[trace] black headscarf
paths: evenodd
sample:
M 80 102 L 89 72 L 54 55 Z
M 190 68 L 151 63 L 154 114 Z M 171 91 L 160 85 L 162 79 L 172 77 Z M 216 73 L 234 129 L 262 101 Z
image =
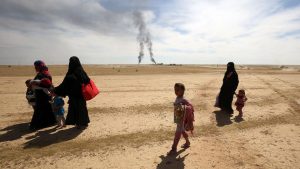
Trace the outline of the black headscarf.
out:
M 232 92 L 234 92 L 235 91 L 237 87 L 239 82 L 238 77 L 238 75 L 235 69 L 234 63 L 232 62 L 228 62 L 227 67 L 227 69 L 224 76 L 223 80 L 223 84 L 221 88 L 228 90 Z
M 235 72 L 235 70 L 236 72 L 235 67 L 233 62 L 228 62 L 227 67 L 227 71 L 225 72 Z
M 73 75 L 77 78 L 80 83 L 88 84 L 90 80 L 90 79 L 84 70 L 82 66 L 78 57 L 74 56 L 72 56 L 71 58 L 70 56 L 69 62 L 69 66 L 68 70 L 67 75 Z

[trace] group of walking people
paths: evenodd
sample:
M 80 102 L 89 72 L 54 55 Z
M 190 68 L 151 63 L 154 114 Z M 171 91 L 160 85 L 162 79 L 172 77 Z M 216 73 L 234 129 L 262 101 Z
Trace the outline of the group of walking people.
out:
M 61 84 L 56 87 L 53 86 L 52 81 L 52 77 L 46 65 L 43 61 L 39 60 L 34 62 L 35 69 L 37 73 L 33 80 L 28 80 L 26 81 L 28 89 L 27 90 L 27 96 L 30 92 L 34 92 L 34 97 L 28 98 L 28 101 L 31 102 L 34 112 L 30 124 L 30 130 L 36 130 L 51 126 L 57 123 L 56 116 L 62 115 L 64 109 L 58 109 L 55 113 L 52 105 L 51 107 L 51 102 L 55 104 L 62 108 L 63 104 L 62 102 L 60 103 L 54 100 L 55 96 L 59 96 L 64 97 L 68 96 L 68 111 L 64 125 L 75 125 L 79 129 L 85 129 L 90 121 L 89 119 L 88 112 L 85 99 L 82 94 L 82 84 L 86 84 L 89 83 L 89 77 L 84 70 L 82 66 L 78 57 L 74 56 L 69 59 L 69 65 L 68 70 Z M 38 86 L 38 87 L 31 90 L 32 86 Z M 60 119 L 63 121 L 65 119 Z
M 174 121 L 176 124 L 176 129 L 172 146 L 171 150 L 168 153 L 168 155 L 177 154 L 177 146 L 182 135 L 186 142 L 180 147 L 184 149 L 190 147 L 189 134 L 188 136 L 187 131 L 191 131 L 191 134 L 193 134 L 194 126 L 193 127 L 194 117 L 194 109 L 192 104 L 184 97 L 185 89 L 184 84 L 180 83 L 176 83 L 174 87 L 174 91 L 176 96 L 174 103 Z M 235 93 L 239 83 L 238 75 L 235 69 L 234 63 L 230 61 L 227 65 L 227 69 L 224 76 L 222 86 L 219 93 L 217 97 L 215 106 L 221 109 L 225 113 L 231 116 L 233 112 L 232 106 L 233 96 L 236 95 L 237 99 L 235 103 L 236 109 L 239 113 L 236 118 L 242 119 L 243 115 L 243 111 L 242 110 L 247 99 L 245 95 L 245 90 L 240 89 L 238 93 Z
M 32 104 L 34 111 L 30 125 L 30 129 L 35 130 L 53 125 L 57 122 L 59 122 L 61 127 L 68 125 L 74 125 L 79 129 L 85 129 L 90 121 L 89 119 L 86 101 L 83 96 L 82 91 L 82 85 L 90 83 L 90 78 L 84 70 L 77 56 L 72 56 L 69 60 L 69 65 L 68 70 L 61 84 L 56 87 L 53 86 L 52 82 L 52 78 L 46 65 L 43 61 L 37 60 L 34 64 L 37 74 L 33 80 L 27 80 L 26 83 L 28 88 L 27 92 L 28 96 L 34 92 L 34 97 L 27 98 Z M 167 154 L 172 154 L 177 152 L 177 146 L 182 134 L 186 142 L 182 146 L 182 148 L 188 148 L 190 145 L 189 137 L 186 131 L 190 131 L 193 135 L 194 125 L 193 126 L 194 118 L 194 106 L 184 97 L 185 85 L 181 83 L 176 83 L 174 86 L 174 90 L 176 97 L 174 104 L 174 123 L 177 124 L 171 151 Z M 242 109 L 246 100 L 245 91 L 240 89 L 237 95 L 235 92 L 239 82 L 238 76 L 233 62 L 229 62 L 223 79 L 223 83 L 219 94 L 217 98 L 215 106 L 220 108 L 225 112 L 229 114 L 233 114 L 232 103 L 234 94 L 237 96 L 237 100 L 235 104 L 239 113 L 240 119 L 243 115 Z M 59 97 L 65 97 L 68 96 L 68 113 L 65 121 L 64 119 L 63 100 Z M 38 86 L 33 91 L 32 88 L 33 86 Z
M 247 100 L 244 89 L 240 89 L 237 94 L 236 92 L 237 86 L 238 88 L 239 80 L 238 75 L 235 69 L 235 66 L 233 62 L 229 62 L 227 65 L 227 69 L 224 75 L 223 79 L 223 83 L 221 87 L 220 92 L 216 100 L 216 102 L 215 107 L 219 107 L 223 111 L 231 115 L 233 114 L 233 111 L 232 104 L 234 94 L 237 98 L 237 99 L 235 103 L 236 109 L 239 113 L 237 117 L 238 118 L 242 118 L 243 116 L 243 112 L 242 110 Z

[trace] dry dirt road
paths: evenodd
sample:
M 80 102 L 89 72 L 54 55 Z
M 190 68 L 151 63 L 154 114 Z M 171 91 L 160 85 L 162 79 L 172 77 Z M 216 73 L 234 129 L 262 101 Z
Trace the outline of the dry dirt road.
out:
M 88 102 L 89 113 L 91 122 L 87 130 L 79 131 L 71 126 L 58 130 L 52 127 L 34 132 L 28 132 L 28 124 L 32 115 L 32 108 L 27 104 L 24 94 L 25 88 L 24 81 L 31 76 L 14 75 L 11 71 L 9 75 L 0 77 L 0 168 L 73 168 L 108 168 L 133 169 L 137 168 L 154 169 L 169 169 L 238 168 L 300 168 L 300 87 L 300 72 L 273 71 L 239 70 L 240 83 L 239 88 L 245 89 L 248 100 L 244 109 L 244 121 L 237 121 L 232 117 L 226 115 L 213 107 L 215 99 L 221 85 L 223 74 L 223 69 L 211 71 L 204 68 L 199 71 L 190 68 L 184 71 L 171 72 L 155 70 L 155 74 L 151 73 L 150 68 L 136 74 L 139 68 L 132 68 L 134 73 L 98 75 L 94 72 L 91 77 L 101 89 L 101 94 L 93 100 Z M 165 156 L 171 146 L 175 127 L 173 121 L 172 103 L 175 98 L 173 86 L 177 81 L 185 84 L 187 89 L 185 97 L 193 103 L 196 109 L 195 134 L 191 138 L 192 146 L 185 150 L 179 149 L 178 156 Z M 53 74 L 54 84 L 58 85 L 64 77 L 59 74 Z

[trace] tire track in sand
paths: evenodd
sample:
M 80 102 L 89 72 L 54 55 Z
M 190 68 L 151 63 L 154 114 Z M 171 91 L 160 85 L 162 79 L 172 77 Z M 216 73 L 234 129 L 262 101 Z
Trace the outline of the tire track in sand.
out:
M 64 142 L 50 146 L 45 147 L 39 144 L 43 143 L 52 142 L 48 139 L 44 140 L 40 139 L 38 143 L 27 145 L 28 149 L 24 149 L 21 147 L 6 147 L 1 149 L 1 152 L 8 152 L 2 156 L 0 161 L 11 160 L 16 160 L 23 159 L 28 157 L 28 152 L 31 152 L 29 156 L 32 157 L 38 157 L 39 151 L 40 150 L 36 148 L 43 148 L 43 155 L 50 156 L 55 154 L 60 151 L 77 154 L 81 154 L 83 152 L 90 152 L 97 151 L 101 150 L 106 151 L 113 149 L 117 149 L 123 146 L 137 147 L 156 142 L 162 142 L 168 140 L 172 140 L 173 130 L 151 130 L 147 131 L 126 134 L 116 135 L 111 136 L 104 138 L 92 138 L 84 140 L 72 141 Z M 269 119 L 262 119 L 254 121 L 246 121 L 239 124 L 233 124 L 228 127 L 216 127 L 215 122 L 214 114 L 210 113 L 211 123 L 206 125 L 196 125 L 195 127 L 196 133 L 198 133 L 196 137 L 209 136 L 214 136 L 219 135 L 223 133 L 230 132 L 234 132 L 238 131 L 242 129 L 247 129 L 256 128 L 261 126 L 290 123 L 290 119 L 284 120 L 285 116 L 276 116 Z M 210 96 L 207 89 L 209 85 L 216 82 L 216 80 L 210 80 L 198 89 L 204 93 L 197 93 L 195 97 L 192 99 L 193 103 L 199 103 L 199 107 L 201 104 L 206 105 L 201 111 L 207 111 L 215 109 L 207 106 L 207 102 L 210 101 Z M 266 80 L 262 79 L 267 86 L 276 89 L 275 93 L 276 92 L 281 95 L 285 98 L 291 99 L 284 95 L 280 90 L 275 88 L 269 83 Z M 293 105 L 294 111 L 297 111 L 296 105 Z M 19 155 L 17 159 L 15 159 L 15 155 Z M 205 118 L 201 114 L 201 118 Z M 217 146 L 223 146 L 222 144 Z M 229 147 L 223 147 L 225 149 Z
M 299 115 L 300 111 L 300 105 L 297 101 L 296 99 L 299 98 L 299 97 L 296 92 L 300 92 L 300 91 L 297 87 L 295 91 L 289 92 L 289 95 L 286 95 L 287 91 L 274 87 L 272 84 L 265 79 L 261 77 L 256 76 L 258 80 L 259 79 L 260 80 L 271 89 L 281 97 L 285 99 L 290 107 L 291 107 L 293 115 L 294 114 Z M 288 83 L 284 83 L 284 84 L 290 86 L 288 87 L 293 87 L 295 86 Z M 284 81 L 280 81 L 275 78 L 273 79 L 280 82 L 286 82 Z

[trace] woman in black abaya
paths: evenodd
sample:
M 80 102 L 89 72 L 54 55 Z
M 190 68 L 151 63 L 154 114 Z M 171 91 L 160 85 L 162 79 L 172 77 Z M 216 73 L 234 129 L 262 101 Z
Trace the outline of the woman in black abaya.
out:
M 56 119 L 52 111 L 52 110 L 51 106 L 49 102 L 51 98 L 48 94 L 47 94 L 41 89 L 35 89 L 36 104 L 34 108 L 34 112 L 30 124 L 30 129 L 35 130 L 47 127 L 55 124 L 56 123 Z M 34 80 L 38 80 L 47 79 L 51 82 L 52 82 L 52 78 L 49 72 L 47 67 L 43 61 L 39 60 L 38 60 L 34 62 L 35 69 L 37 73 L 37 74 L 34 79 Z
M 89 119 L 88 112 L 85 99 L 83 98 L 82 91 L 81 86 L 82 88 L 82 84 L 88 84 L 90 80 L 83 68 L 78 57 L 74 56 L 72 56 L 69 60 L 69 66 L 68 71 L 63 81 L 59 86 L 54 89 L 54 93 L 57 95 L 62 96 L 68 96 L 69 98 L 68 104 L 69 104 L 67 117 L 66 118 L 66 124 L 69 125 L 76 125 L 77 128 L 81 129 L 85 129 L 90 121 Z
M 229 62 L 227 65 L 227 70 L 225 73 L 223 80 L 223 82 L 219 96 L 219 107 L 224 111 L 225 111 L 230 114 L 233 114 L 232 104 L 233 98 L 234 93 L 237 88 L 239 82 L 238 75 L 235 69 L 234 63 L 233 62 Z

